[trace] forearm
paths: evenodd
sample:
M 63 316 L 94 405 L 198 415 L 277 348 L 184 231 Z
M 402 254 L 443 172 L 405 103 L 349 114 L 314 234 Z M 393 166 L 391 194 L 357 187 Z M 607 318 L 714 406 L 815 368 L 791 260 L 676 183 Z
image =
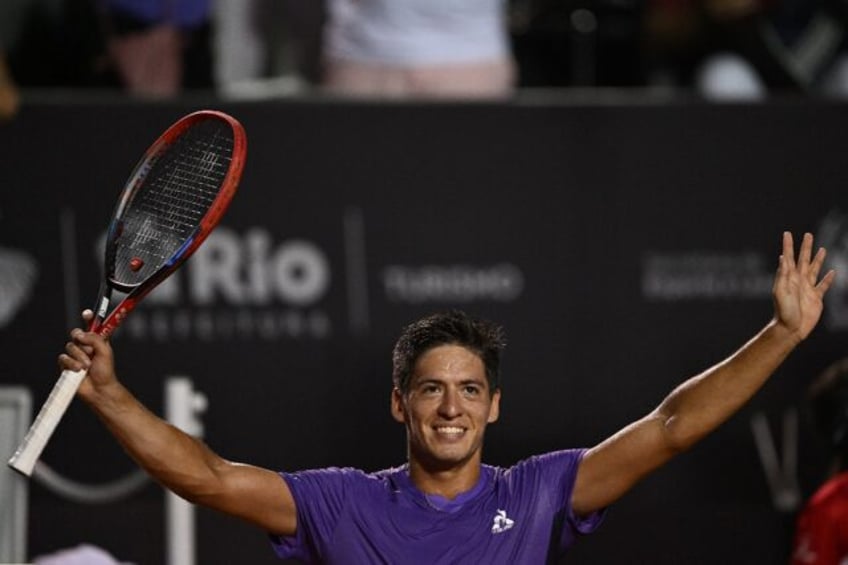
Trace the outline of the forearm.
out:
M 676 451 L 685 450 L 723 423 L 746 403 L 763 385 L 801 340 L 797 334 L 788 330 L 779 323 L 772 321 L 752 339 L 727 359 L 683 383 L 664 399 L 655 412 L 664 426 L 664 431 L 670 446 Z
M 193 502 L 212 494 L 217 487 L 216 469 L 228 464 L 199 441 L 171 425 L 151 412 L 142 404 L 120 383 L 115 382 L 104 391 L 83 398 L 131 457 L 156 480 L 168 489 Z

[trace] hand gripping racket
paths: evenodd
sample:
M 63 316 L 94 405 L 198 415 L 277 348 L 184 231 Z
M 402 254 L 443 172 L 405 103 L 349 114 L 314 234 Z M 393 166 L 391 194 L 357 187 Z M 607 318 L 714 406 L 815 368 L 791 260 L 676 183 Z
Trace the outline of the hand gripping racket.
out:
M 178 268 L 199 246 L 219 222 L 238 186 L 246 155 L 246 137 L 240 122 L 221 112 L 205 110 L 187 115 L 168 128 L 147 151 L 130 176 L 117 205 L 107 232 L 103 277 L 90 330 L 108 337 L 143 297 Z M 86 375 L 86 371 L 64 370 L 19 447 L 8 463 L 14 469 L 29 477 L 37 460 Z M 119 298 L 117 305 L 109 308 Z

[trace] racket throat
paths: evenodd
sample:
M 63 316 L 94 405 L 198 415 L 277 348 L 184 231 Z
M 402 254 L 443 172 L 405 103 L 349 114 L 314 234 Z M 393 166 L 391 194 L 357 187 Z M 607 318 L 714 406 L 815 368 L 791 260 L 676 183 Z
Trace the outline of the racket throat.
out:
M 97 306 L 96 315 L 96 320 L 103 320 L 107 315 L 110 302 L 109 297 L 103 296 Z

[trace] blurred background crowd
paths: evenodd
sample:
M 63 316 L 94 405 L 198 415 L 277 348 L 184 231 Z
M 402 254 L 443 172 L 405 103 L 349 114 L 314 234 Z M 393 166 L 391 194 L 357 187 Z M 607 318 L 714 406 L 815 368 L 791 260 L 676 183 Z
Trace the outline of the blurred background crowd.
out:
M 310 92 L 366 96 L 496 98 L 524 88 L 647 88 L 712 97 L 758 99 L 780 93 L 848 97 L 845 34 L 848 8 L 845 0 L 214 0 L 3 0 L 0 4 L 0 114 L 13 115 L 26 89 L 110 89 L 140 97 L 165 98 L 196 90 L 243 97 Z

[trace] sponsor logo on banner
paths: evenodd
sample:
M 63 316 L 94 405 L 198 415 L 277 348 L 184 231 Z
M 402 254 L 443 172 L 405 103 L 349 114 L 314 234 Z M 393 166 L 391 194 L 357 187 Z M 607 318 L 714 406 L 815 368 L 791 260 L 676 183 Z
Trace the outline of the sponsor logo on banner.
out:
M 325 252 L 313 242 L 303 239 L 275 241 L 269 229 L 255 227 L 241 234 L 220 225 L 183 267 L 154 290 L 125 322 L 125 334 L 132 339 L 197 339 L 204 340 L 227 339 L 276 340 L 287 338 L 308 338 L 321 339 L 329 336 L 332 330 L 331 320 L 321 303 L 328 291 L 331 279 L 331 268 Z
M 835 210 L 829 213 L 820 224 L 816 237 L 816 244 L 825 247 L 827 251 L 825 270 L 834 269 L 838 274 L 833 286 L 826 295 L 825 323 L 828 328 L 834 330 L 843 330 L 848 329 L 848 275 L 848 221 L 848 214 Z
M 662 253 L 648 253 L 643 260 L 642 271 L 642 293 L 645 299 L 663 301 L 678 301 L 702 299 L 743 299 L 768 297 L 773 281 L 773 269 L 762 254 L 752 252 L 732 253 L 704 252 L 692 251 L 678 254 Z
M 642 265 L 642 294 L 647 300 L 678 301 L 702 299 L 732 299 L 765 298 L 770 296 L 777 258 L 754 252 L 728 253 L 690 251 L 676 254 L 652 252 L 645 254 Z M 816 245 L 827 248 L 827 257 L 824 270 L 833 269 L 840 273 L 848 273 L 848 214 L 834 209 L 823 219 L 815 235 Z M 848 330 L 848 277 L 837 276 L 834 286 L 826 295 L 825 324 L 831 330 Z
M 514 265 L 506 263 L 489 266 L 449 265 L 430 265 L 417 267 L 394 265 L 385 268 L 382 275 L 384 289 L 387 299 L 393 302 L 416 303 L 438 302 L 467 303 L 479 301 L 510 302 L 521 296 L 524 285 L 524 277 L 522 271 Z
M 309 239 L 276 239 L 272 231 L 264 227 L 256 227 L 240 232 L 220 225 L 181 269 L 160 284 L 125 321 L 120 334 L 131 340 L 243 340 L 275 341 L 285 339 L 324 339 L 333 334 L 338 322 L 328 311 L 325 302 L 335 270 L 324 250 Z M 524 290 L 524 273 L 512 263 L 504 262 L 491 265 L 390 265 L 381 272 L 386 301 L 398 304 L 508 302 L 516 300 Z M 367 276 L 363 265 L 352 266 L 347 258 L 348 301 L 367 310 Z M 367 331 L 369 314 L 348 305 L 348 326 L 351 331 Z M 101 258 L 106 235 L 100 238 L 96 256 Z M 360 237 L 355 233 L 348 238 Z

